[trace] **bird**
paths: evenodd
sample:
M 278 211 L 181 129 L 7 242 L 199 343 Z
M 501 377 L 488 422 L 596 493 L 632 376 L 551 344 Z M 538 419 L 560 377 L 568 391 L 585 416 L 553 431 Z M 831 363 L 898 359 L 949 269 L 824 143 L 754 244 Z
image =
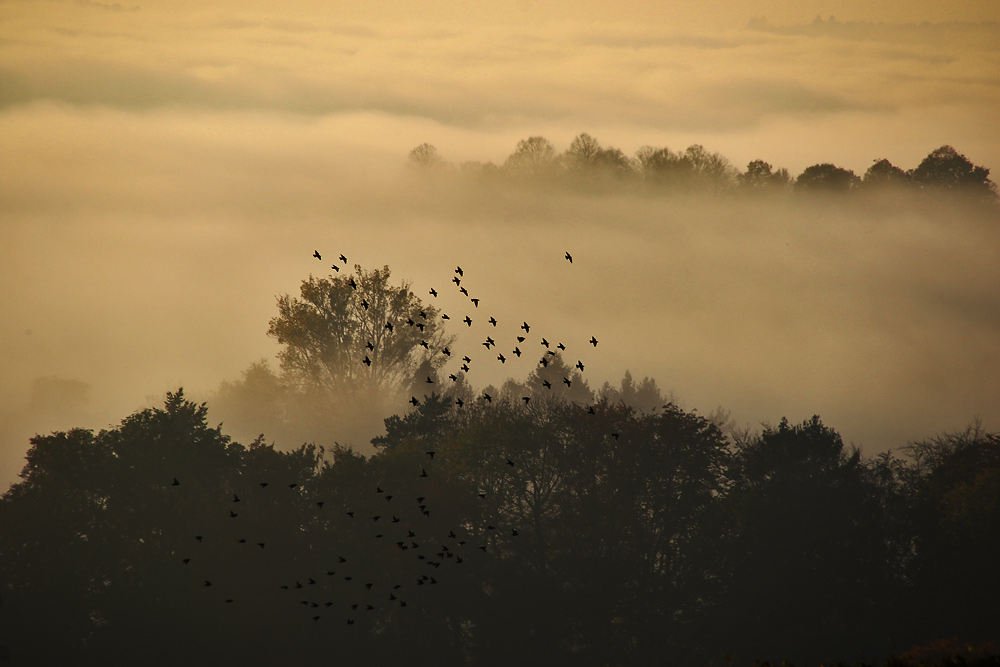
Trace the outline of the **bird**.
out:
M 471 363 L 472 359 L 467 356 L 464 356 L 462 360 L 466 363 Z
M 438 292 L 433 288 L 431 288 L 429 292 L 430 295 L 436 298 L 438 296 Z
M 367 366 L 371 367 L 372 362 L 368 355 L 366 355 L 363 361 L 363 363 Z
M 469 293 L 466 288 L 462 287 L 460 287 L 460 291 L 463 295 L 468 296 L 469 296 Z
M 345 255 L 341 254 L 340 253 L 339 259 L 345 264 L 347 263 L 347 259 Z
M 464 402 L 461 398 L 457 398 L 455 402 L 458 407 L 460 408 L 464 406 Z
M 349 286 L 356 291 L 358 286 L 353 277 L 350 277 L 348 282 Z
M 544 347 L 549 348 L 549 343 L 544 337 L 541 339 L 541 343 Z
M 179 486 L 180 484 L 179 480 L 175 477 L 174 477 L 171 485 L 174 486 Z
M 425 469 L 423 467 L 421 472 L 420 477 L 424 477 L 424 478 L 429 476 Z
M 592 336 L 589 342 L 595 347 L 598 345 L 598 340 L 593 336 Z
M 451 353 L 448 347 L 445 347 L 442 349 L 442 353 L 447 356 L 451 356 Z
M 520 357 L 522 353 L 521 352 L 518 347 L 515 347 L 513 351 L 513 355 L 514 354 L 518 357 Z
M 340 269 L 338 265 L 335 264 L 331 266 L 331 268 L 339 273 Z
M 457 382 L 458 378 L 458 376 L 454 374 L 450 374 L 449 377 L 453 382 Z
M 499 354 L 497 358 L 501 363 L 505 363 L 506 359 L 502 353 L 500 354 Z
M 372 342 L 370 341 L 366 344 L 366 347 L 369 351 L 373 351 L 374 350 L 374 346 Z
M 423 340 L 420 342 L 420 346 L 424 347 L 425 349 L 429 349 L 429 345 L 426 340 Z
M 548 389 L 551 389 L 551 384 L 548 380 L 544 380 L 542 384 L 544 384 L 542 385 Z
M 415 396 L 411 398 L 409 402 L 414 406 L 418 406 L 420 403 L 418 399 L 417 400 Z
M 234 498 L 232 502 L 236 503 L 241 501 L 237 494 L 234 494 Z
M 491 325 L 495 327 L 497 326 L 497 321 L 494 317 L 490 317 L 490 319 L 488 320 Z
M 388 321 L 387 320 L 385 327 L 387 329 L 391 332 L 392 332 L 394 328 L 392 323 Z
M 474 305 L 477 309 L 479 304 L 480 299 L 478 298 L 471 298 L 470 300 Z
M 446 314 L 442 314 L 442 319 L 445 320 L 450 320 L 450 317 Z
M 428 455 L 431 460 L 433 460 L 436 453 L 436 451 L 426 451 L 425 453 Z
M 459 277 L 458 276 L 454 276 L 452 280 L 456 285 L 460 285 L 461 281 Z
M 531 332 L 530 331 L 530 327 L 527 322 L 523 322 L 522 326 L 520 328 L 524 330 L 527 333 Z
M 560 342 L 557 346 L 558 349 L 564 351 L 566 350 L 566 347 L 561 343 Z
M 582 361 L 578 360 L 576 367 L 579 368 L 580 371 L 584 371 L 584 363 L 583 365 Z
M 483 396 L 483 397 L 486 401 L 491 403 L 492 401 L 492 396 L 484 391 Z
M 459 276 L 463 276 L 464 278 L 464 273 L 461 267 L 459 266 L 458 266 L 455 271 Z
M 472 321 L 470 317 L 468 316 L 466 316 L 463 321 L 464 322 L 470 327 L 471 327 L 472 323 Z
M 530 396 L 526 396 L 522 397 L 522 399 L 525 403 L 526 405 L 530 402 L 531 398 Z
M 269 484 L 268 482 L 262 482 L 258 485 L 262 488 L 266 488 Z
M 526 339 L 525 337 L 521 336 L 517 336 L 517 342 L 519 343 L 523 343 Z
M 433 380 L 429 375 L 426 380 L 426 383 L 430 383 L 433 384 L 434 382 Z
M 362 299 L 361 303 L 362 307 L 366 310 L 368 310 L 370 306 L 369 302 L 365 299 Z
M 571 254 L 567 251 L 565 254 L 565 259 L 567 259 L 571 264 L 573 261 L 573 259 Z
M 570 387 L 572 383 L 570 379 L 568 378 L 564 378 L 563 382 L 568 386 L 566 387 Z
M 313 257 L 317 258 L 318 260 L 322 260 L 322 256 L 318 250 L 314 250 Z
M 487 343 L 490 345 L 495 345 L 495 342 L 491 337 L 487 336 Z

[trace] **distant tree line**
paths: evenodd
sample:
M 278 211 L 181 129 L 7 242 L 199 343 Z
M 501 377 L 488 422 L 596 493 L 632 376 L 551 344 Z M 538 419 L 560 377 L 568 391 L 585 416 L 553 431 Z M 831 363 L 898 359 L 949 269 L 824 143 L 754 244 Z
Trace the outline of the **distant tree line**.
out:
M 259 439 L 244 447 L 208 424 L 207 406 L 190 403 L 179 390 L 160 408 L 146 409 L 101 432 L 79 429 L 33 437 L 21 479 L 0 498 L 0 653 L 14 664 L 156 664 L 611 665 L 750 665 L 758 658 L 814 664 L 860 660 L 918 664 L 929 655 L 987 665 L 997 650 L 996 600 L 1000 598 L 1000 436 L 977 427 L 917 442 L 897 453 L 865 458 L 818 418 L 728 438 L 714 421 L 669 403 L 644 412 L 621 402 L 576 403 L 557 398 L 530 402 L 480 397 L 459 410 L 452 399 L 436 394 L 405 415 L 391 417 L 372 457 L 307 445 L 282 453 Z
M 446 161 L 432 144 L 423 143 L 409 152 L 409 164 L 420 171 L 456 171 L 464 176 L 496 181 L 538 184 L 549 186 L 557 184 L 590 192 L 637 191 L 667 193 L 693 192 L 726 195 L 801 193 L 851 193 L 896 191 L 911 194 L 958 195 L 978 201 L 995 202 L 998 197 L 996 184 L 991 180 L 989 168 L 973 164 L 967 157 L 948 145 L 933 150 L 914 168 L 905 170 L 886 159 L 876 159 L 860 178 L 851 170 L 829 163 L 812 164 L 796 176 L 763 160 L 751 160 L 742 171 L 719 153 L 712 153 L 697 143 L 679 152 L 665 147 L 643 146 L 631 157 L 620 149 L 603 146 L 589 134 L 581 132 L 564 152 L 559 153 L 550 141 L 541 136 L 532 136 L 519 141 L 514 151 L 499 165 L 489 162 L 465 162 L 456 166 Z

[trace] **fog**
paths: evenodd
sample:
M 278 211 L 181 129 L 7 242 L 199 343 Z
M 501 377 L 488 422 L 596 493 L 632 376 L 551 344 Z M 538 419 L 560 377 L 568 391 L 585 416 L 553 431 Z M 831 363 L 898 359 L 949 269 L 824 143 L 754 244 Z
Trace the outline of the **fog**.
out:
M 817 415 L 869 453 L 963 426 L 979 414 L 991 429 L 1000 424 L 1000 225 L 995 212 L 912 199 L 847 201 L 789 198 L 773 201 L 587 194 L 420 178 L 404 169 L 408 150 L 427 140 L 451 160 L 503 161 L 522 137 L 543 134 L 562 151 L 583 130 L 631 155 L 639 146 L 703 144 L 739 165 L 760 157 L 795 174 L 810 164 L 830 161 L 860 173 L 882 156 L 907 169 L 940 144 L 952 144 L 979 165 L 1000 165 L 997 24 L 916 25 L 942 17 L 867 15 L 846 2 L 847 20 L 896 22 L 893 26 L 809 24 L 814 13 L 775 3 L 774 15 L 790 28 L 744 27 L 751 16 L 734 15 L 720 26 L 687 14 L 677 25 L 520 22 L 490 24 L 381 22 L 370 16 L 279 16 L 257 7 L 175 11 L 89 2 L 7 3 L 3 4 L 0 133 L 0 489 L 15 481 L 31 434 L 76 426 L 106 427 L 179 386 L 202 398 L 261 358 L 273 359 L 279 346 L 265 335 L 279 293 L 295 293 L 303 278 L 329 269 L 311 257 L 313 249 L 371 268 L 387 265 L 420 296 L 436 286 L 446 313 L 464 309 L 449 284 L 455 264 L 465 268 L 467 286 L 482 298 L 481 310 L 513 328 L 522 321 L 570 347 L 566 357 L 583 360 L 591 387 L 631 374 L 653 377 L 687 408 L 730 410 L 737 426 Z M 477 387 L 527 375 L 535 359 L 477 367 L 468 380 Z M 477 347 L 485 328 L 452 328 L 462 346 Z M 959 20 L 988 20 L 971 5 L 955 5 Z

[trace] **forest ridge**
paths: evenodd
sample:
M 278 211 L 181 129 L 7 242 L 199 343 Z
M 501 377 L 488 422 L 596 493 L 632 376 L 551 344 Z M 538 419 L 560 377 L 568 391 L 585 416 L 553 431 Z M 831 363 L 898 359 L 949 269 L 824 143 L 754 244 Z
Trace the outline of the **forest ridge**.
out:
M 696 192 L 717 194 L 777 194 L 790 192 L 835 193 L 894 191 L 912 194 L 960 194 L 975 200 L 995 202 L 998 196 L 996 184 L 990 179 L 990 169 L 973 163 L 953 147 L 946 145 L 931 151 L 916 167 L 905 170 L 884 158 L 876 159 L 860 178 L 851 170 L 829 163 L 819 163 L 806 167 L 800 175 L 792 176 L 787 170 L 759 159 L 750 161 L 742 171 L 723 155 L 708 151 L 697 143 L 681 151 L 646 145 L 629 158 L 620 148 L 602 146 L 598 140 L 586 133 L 580 133 L 563 153 L 559 153 L 551 142 L 542 136 L 532 136 L 519 141 L 515 149 L 500 165 L 473 161 L 452 165 L 430 143 L 423 143 L 411 150 L 408 157 L 409 164 L 418 170 L 456 172 L 467 177 L 525 183 L 560 183 L 569 187 L 592 191 L 612 192 L 638 189 L 649 192 Z

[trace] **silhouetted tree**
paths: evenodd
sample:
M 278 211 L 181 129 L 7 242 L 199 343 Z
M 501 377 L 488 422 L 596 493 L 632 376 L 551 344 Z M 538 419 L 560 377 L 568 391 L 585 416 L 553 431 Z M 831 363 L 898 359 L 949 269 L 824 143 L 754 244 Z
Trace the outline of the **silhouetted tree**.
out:
M 539 136 L 532 136 L 518 142 L 514 152 L 506 160 L 503 167 L 506 173 L 518 179 L 548 178 L 554 175 L 557 164 L 557 156 L 553 146 L 546 138 Z
M 772 191 L 789 188 L 792 180 L 785 168 L 774 171 L 772 165 L 762 160 L 754 160 L 748 163 L 746 172 L 739 175 L 739 183 L 746 190 L 753 192 Z
M 905 611 L 908 627 L 918 629 L 912 641 L 958 636 L 961 641 L 973 643 L 996 638 L 996 625 L 991 620 L 994 601 L 1000 597 L 1000 574 L 996 566 L 996 554 L 1000 552 L 1000 434 L 987 433 L 977 421 L 964 430 L 916 442 L 906 449 L 910 462 L 911 503 L 914 525 L 914 559 L 910 567 L 914 597 Z
M 888 160 L 883 158 L 875 161 L 866 171 L 863 177 L 863 185 L 867 187 L 886 188 L 900 188 L 909 186 L 911 183 L 911 178 L 905 171 L 894 165 Z
M 733 521 L 727 542 L 731 557 L 722 614 L 730 614 L 719 640 L 744 661 L 756 658 L 797 662 L 817 662 L 844 658 L 872 660 L 887 653 L 886 605 L 893 591 L 879 489 L 856 449 L 847 452 L 839 435 L 815 417 L 793 427 L 784 418 L 779 425 L 740 443 L 735 460 L 734 486 L 726 500 Z
M 925 189 L 960 193 L 984 199 L 997 199 L 997 188 L 989 177 L 990 169 L 975 165 L 967 158 L 952 147 L 945 145 L 931 152 L 910 174 L 912 181 Z
M 408 161 L 410 166 L 421 169 L 436 169 L 444 166 L 445 162 L 434 146 L 428 143 L 422 143 L 411 150 L 408 156 Z
M 278 298 L 279 315 L 270 321 L 268 334 L 284 346 L 278 356 L 284 381 L 292 384 L 319 408 L 346 416 L 364 410 L 375 419 L 382 418 L 409 396 L 411 389 L 442 366 L 446 358 L 439 352 L 455 340 L 445 334 L 438 309 L 424 304 L 411 292 L 407 283 L 391 285 L 389 267 L 366 271 L 355 265 L 355 274 L 320 278 L 312 277 L 302 282 L 299 299 L 285 294 Z
M 845 193 L 856 187 L 859 181 L 854 172 L 828 163 L 809 166 L 796 178 L 795 185 L 796 190 L 808 192 Z

